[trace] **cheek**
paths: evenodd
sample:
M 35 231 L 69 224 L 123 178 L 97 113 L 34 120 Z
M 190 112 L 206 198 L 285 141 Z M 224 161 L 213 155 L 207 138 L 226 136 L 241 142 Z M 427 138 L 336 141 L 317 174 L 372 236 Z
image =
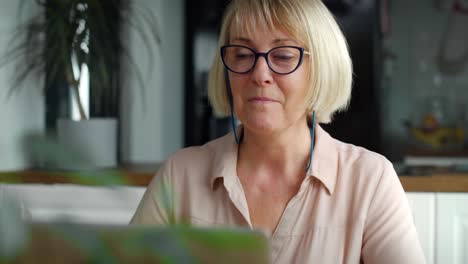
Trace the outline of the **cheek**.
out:
M 291 78 L 286 79 L 279 81 L 278 82 L 278 86 L 282 88 L 281 89 L 287 100 L 288 99 L 300 100 L 304 101 L 308 92 L 309 87 L 309 83 L 306 78 L 304 78 L 301 76 L 291 76 Z
M 237 75 L 233 76 L 231 73 L 229 77 L 231 89 L 232 94 L 235 99 L 236 103 L 239 103 L 237 102 L 241 97 L 240 95 L 242 94 L 244 90 L 247 86 L 248 79 L 243 75 Z
M 306 78 L 298 77 L 289 79 L 287 82 L 282 83 L 282 87 L 283 87 L 282 91 L 286 99 L 285 103 L 285 107 L 294 112 L 299 111 L 306 111 L 308 106 L 306 100 L 308 93 L 309 85 L 310 85 Z
M 242 99 L 243 97 L 242 95 L 244 90 L 246 86 L 246 82 L 244 76 L 229 76 L 231 89 L 233 100 L 234 113 L 237 119 L 238 118 L 243 119 L 242 109 L 244 109 L 244 104 Z
M 308 63 L 303 63 L 297 71 L 297 74 L 292 76 L 295 79 L 293 81 L 295 85 L 296 89 L 296 93 L 300 95 L 302 98 L 302 100 L 305 100 L 307 94 L 310 86 L 309 70 Z

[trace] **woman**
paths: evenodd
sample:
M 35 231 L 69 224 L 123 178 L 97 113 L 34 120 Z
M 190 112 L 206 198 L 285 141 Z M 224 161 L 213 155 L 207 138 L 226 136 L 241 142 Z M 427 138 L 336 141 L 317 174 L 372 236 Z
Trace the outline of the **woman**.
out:
M 328 123 L 336 111 L 345 108 L 350 98 L 352 77 L 352 66 L 344 37 L 332 16 L 320 0 L 232 0 L 224 16 L 219 43 L 220 49 L 211 71 L 209 88 L 211 104 L 218 113 L 234 116 L 242 123 L 232 133 L 201 146 L 184 149 L 171 156 L 151 183 L 132 221 L 141 224 L 158 224 L 188 222 L 197 226 L 244 226 L 264 231 L 271 244 L 271 258 L 274 263 L 360 263 L 423 263 L 424 259 L 405 194 L 390 162 L 380 155 L 352 145 L 340 142 L 330 137 L 317 123 Z

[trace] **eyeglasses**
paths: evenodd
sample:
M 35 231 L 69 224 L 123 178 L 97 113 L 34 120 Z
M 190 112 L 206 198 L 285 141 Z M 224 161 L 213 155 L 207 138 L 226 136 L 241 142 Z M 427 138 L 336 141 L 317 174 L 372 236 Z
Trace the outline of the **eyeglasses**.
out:
M 285 75 L 294 72 L 302 63 L 304 54 L 309 55 L 310 53 L 304 50 L 304 48 L 292 46 L 280 46 L 272 49 L 265 53 L 258 52 L 248 47 L 240 45 L 227 45 L 221 47 L 221 58 L 226 68 L 234 73 L 243 74 L 247 73 L 252 70 L 255 66 L 259 57 L 264 57 L 270 70 L 278 74 Z

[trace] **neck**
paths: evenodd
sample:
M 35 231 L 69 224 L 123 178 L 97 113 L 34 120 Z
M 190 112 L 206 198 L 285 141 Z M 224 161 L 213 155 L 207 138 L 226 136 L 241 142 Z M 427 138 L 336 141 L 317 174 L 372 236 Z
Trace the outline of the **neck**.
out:
M 303 174 L 309 162 L 309 158 L 311 142 L 310 128 L 308 126 L 306 121 L 302 122 L 298 122 L 299 124 L 290 127 L 284 130 L 268 135 L 257 133 L 244 127 L 244 137 L 239 149 L 239 159 L 238 164 L 250 171 L 263 172 L 267 175 L 292 175 Z

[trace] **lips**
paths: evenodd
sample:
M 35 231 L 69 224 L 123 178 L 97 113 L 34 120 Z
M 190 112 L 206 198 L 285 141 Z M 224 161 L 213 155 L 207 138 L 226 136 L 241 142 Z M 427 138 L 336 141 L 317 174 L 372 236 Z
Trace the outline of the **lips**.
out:
M 252 97 L 247 100 L 250 102 L 277 102 L 277 101 L 273 99 L 268 97 L 264 97 L 256 96 L 257 97 Z

